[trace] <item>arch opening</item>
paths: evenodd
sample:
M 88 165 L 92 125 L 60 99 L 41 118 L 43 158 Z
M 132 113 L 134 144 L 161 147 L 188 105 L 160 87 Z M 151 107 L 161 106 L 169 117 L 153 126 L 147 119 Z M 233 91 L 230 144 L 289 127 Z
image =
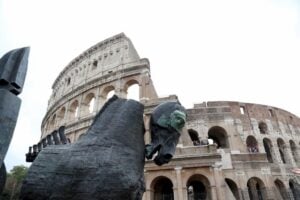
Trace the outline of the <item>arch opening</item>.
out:
M 93 113 L 93 112 L 95 108 L 95 97 L 94 93 L 90 93 L 86 95 L 83 101 L 81 107 L 82 105 L 82 115 L 87 115 Z
M 294 141 L 291 140 L 289 141 L 292 155 L 296 163 L 297 162 L 300 160 L 298 160 L 297 149 L 296 145 Z
M 132 99 L 138 101 L 140 100 L 140 96 L 139 92 L 140 88 L 138 82 L 134 80 L 135 81 L 131 81 L 127 83 L 127 91 L 126 89 L 127 96 L 126 94 L 127 98 L 128 99 Z
M 74 119 L 78 117 L 79 107 L 78 101 L 76 99 L 71 105 L 69 109 L 70 115 L 69 114 L 70 118 L 70 119 Z
M 268 162 L 272 163 L 274 162 L 273 159 L 273 154 L 274 154 L 272 142 L 267 138 L 264 138 L 263 141 L 264 148 L 265 150 L 268 161 Z
M 248 136 L 246 140 L 246 144 L 247 146 L 248 152 L 253 153 L 257 153 L 259 152 L 258 145 L 256 138 L 253 136 Z
M 89 105 L 89 113 L 93 113 L 95 106 L 95 97 L 94 97 L 90 100 Z
M 64 120 L 66 111 L 66 109 L 64 106 L 63 109 L 62 107 L 58 113 L 57 117 L 59 121 L 60 121 Z
M 163 177 L 158 177 L 154 182 L 152 186 L 153 191 L 154 195 L 153 194 L 152 200 L 174 200 L 173 187 L 173 185 L 169 178 Z
M 278 179 L 277 178 L 274 182 L 274 186 L 275 185 L 277 190 L 279 194 L 282 198 L 283 199 L 288 199 L 288 195 L 285 187 L 283 183 L 283 182 Z
M 113 90 L 109 92 L 108 91 L 106 98 L 106 100 L 110 99 L 113 95 L 114 97 L 115 91 Z
M 266 123 L 262 122 L 260 122 L 258 127 L 261 134 L 267 134 L 268 128 Z
M 55 113 L 51 119 L 50 124 L 50 130 L 54 129 L 55 127 L 56 118 L 56 114 Z
M 265 186 L 262 180 L 256 177 L 253 177 L 249 179 L 247 183 L 248 192 L 249 194 L 250 200 L 265 200 L 267 199 Z
M 289 186 L 293 196 L 295 200 L 298 200 L 300 196 L 300 185 L 295 182 L 294 180 L 290 179 L 289 182 Z
M 198 175 L 192 175 L 194 176 L 190 177 L 187 183 L 187 186 L 188 200 L 202 200 L 211 199 L 210 184 L 208 180 L 205 176 L 197 174 Z
M 235 200 L 240 200 L 240 197 L 237 185 L 236 184 L 234 181 L 228 178 L 225 178 L 225 181 L 232 193 L 235 198 Z
M 199 146 L 200 145 L 200 141 L 199 137 L 198 132 L 193 129 L 188 129 L 188 133 L 190 137 L 190 138 L 192 141 L 194 146 Z
M 277 139 L 277 144 L 281 159 L 283 163 L 286 163 L 286 158 L 287 158 L 285 154 L 285 145 L 284 141 L 280 138 Z
M 227 133 L 224 128 L 217 126 L 210 128 L 208 132 L 208 139 L 212 139 L 213 140 L 216 145 L 217 143 L 217 148 L 229 148 L 229 145 Z

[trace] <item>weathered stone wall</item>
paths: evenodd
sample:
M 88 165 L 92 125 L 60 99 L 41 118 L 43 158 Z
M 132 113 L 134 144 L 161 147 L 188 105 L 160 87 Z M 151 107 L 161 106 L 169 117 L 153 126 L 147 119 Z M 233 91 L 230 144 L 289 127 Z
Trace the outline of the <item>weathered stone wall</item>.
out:
M 47 112 L 42 123 L 42 138 L 58 127 L 64 125 L 66 126 L 66 133 L 69 139 L 73 142 L 77 140 L 80 135 L 86 131 L 92 120 L 95 115 L 106 101 L 108 93 L 112 91 L 120 97 L 126 97 L 128 88 L 135 84 L 139 86 L 140 90 L 139 95 L 140 100 L 145 100 L 157 97 L 150 75 L 150 67 L 148 59 L 140 59 L 135 49 L 130 40 L 122 33 L 99 43 L 85 51 L 80 55 L 71 61 L 69 65 L 65 67 L 53 84 L 53 92 L 50 98 Z
M 194 198 L 198 191 L 192 191 L 190 187 L 197 183 L 203 190 L 198 193 L 209 199 L 256 199 L 260 194 L 263 199 L 286 199 L 287 194 L 291 199 L 298 186 L 293 182 L 295 175 L 292 169 L 298 168 L 300 164 L 300 119 L 292 113 L 272 106 L 231 101 L 217 101 L 195 104 L 193 108 L 188 109 L 188 118 L 186 126 L 178 144 L 175 156 L 169 164 L 159 167 L 148 161 L 145 166 L 145 174 L 146 192 L 144 196 L 144 200 L 152 200 L 162 197 L 161 195 L 171 195 L 174 200 L 185 200 Z M 126 97 L 126 90 L 134 83 L 138 83 L 140 90 L 139 96 L 141 101 L 145 106 L 145 140 L 148 144 L 150 140 L 149 127 L 149 116 L 155 106 L 162 102 L 176 100 L 177 96 L 173 95 L 163 98 L 158 98 L 150 77 L 150 66 L 147 59 L 140 59 L 130 40 L 125 35 L 121 34 L 104 41 L 92 47 L 73 60 L 61 73 L 53 85 L 53 94 L 50 99 L 47 113 L 42 124 L 43 137 L 59 126 L 65 125 L 67 137 L 74 143 L 86 130 L 95 114 L 105 102 L 108 92 L 112 90 L 121 97 Z M 162 194 L 161 186 L 169 184 L 171 193 Z M 94 109 L 90 114 L 89 109 L 91 98 L 95 98 Z M 71 77 L 70 85 L 65 84 L 69 77 Z M 76 70 L 84 75 L 76 75 Z M 79 112 L 74 117 L 77 106 Z M 97 68 L 93 65 L 97 59 Z M 259 188 L 258 192 L 255 188 Z

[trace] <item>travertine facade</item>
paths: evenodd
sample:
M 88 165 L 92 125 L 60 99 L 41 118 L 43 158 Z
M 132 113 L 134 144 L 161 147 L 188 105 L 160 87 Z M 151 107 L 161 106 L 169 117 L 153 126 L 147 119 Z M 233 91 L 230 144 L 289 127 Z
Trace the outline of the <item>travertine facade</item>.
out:
M 295 171 L 300 163 L 300 119 L 291 113 L 281 109 L 264 105 L 235 102 L 205 102 L 188 109 L 188 119 L 186 127 L 178 145 L 176 155 L 169 164 L 159 167 L 150 161 L 146 161 L 145 174 L 146 191 L 144 195 L 145 200 L 173 199 L 178 200 L 204 199 L 223 200 L 237 199 L 241 200 L 272 199 L 300 199 L 299 192 L 299 185 Z M 128 88 L 134 84 L 138 84 L 140 101 L 145 104 L 145 120 L 146 128 L 145 141 L 149 142 L 148 117 L 152 109 L 161 102 L 177 99 L 174 95 L 164 98 L 158 98 L 150 76 L 150 66 L 147 59 L 140 59 L 130 40 L 123 34 L 119 34 L 95 45 L 84 52 L 70 63 L 60 74 L 53 85 L 53 92 L 49 102 L 48 110 L 42 123 L 42 139 L 58 126 L 66 125 L 66 134 L 71 142 L 76 141 L 87 129 L 96 113 L 106 101 L 108 93 L 112 91 L 121 97 L 126 98 Z

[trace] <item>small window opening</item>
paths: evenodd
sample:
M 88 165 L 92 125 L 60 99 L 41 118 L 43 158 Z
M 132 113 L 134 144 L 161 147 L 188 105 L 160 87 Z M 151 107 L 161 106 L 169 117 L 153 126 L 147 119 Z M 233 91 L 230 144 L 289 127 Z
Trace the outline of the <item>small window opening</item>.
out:
M 257 153 L 259 152 L 258 147 L 257 141 L 256 141 L 255 137 L 251 136 L 248 136 L 246 140 L 246 141 L 248 152 L 253 153 Z
M 188 133 L 192 141 L 194 146 L 199 146 L 200 144 L 200 142 L 198 132 L 192 129 L 190 129 L 189 128 Z
M 259 127 L 258 127 L 260 131 L 261 134 L 266 134 L 267 133 L 267 129 L 268 129 L 266 124 L 264 122 L 260 122 L 259 125 Z
M 240 112 L 243 116 L 245 113 L 245 107 L 241 106 L 240 107 Z
M 98 61 L 96 60 L 94 60 L 93 65 L 93 69 L 95 69 L 97 67 Z
M 274 117 L 274 113 L 272 109 L 269 109 L 269 115 L 270 117 Z
M 67 79 L 67 85 L 70 85 L 71 79 L 69 76 Z

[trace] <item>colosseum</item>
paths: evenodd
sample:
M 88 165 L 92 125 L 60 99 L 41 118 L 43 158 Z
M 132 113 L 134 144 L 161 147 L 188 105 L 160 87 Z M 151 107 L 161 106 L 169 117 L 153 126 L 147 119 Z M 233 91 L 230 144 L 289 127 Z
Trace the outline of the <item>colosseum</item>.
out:
M 229 101 L 218 101 L 214 102 L 204 102 L 187 109 L 188 115 L 187 122 L 173 158 L 171 162 L 163 166 L 157 166 L 151 161 L 146 161 L 144 173 L 145 177 L 145 188 L 143 200 L 272 200 L 300 199 L 299 176 L 300 154 L 300 119 L 295 115 L 282 109 L 266 105 Z M 150 114 L 154 107 L 163 102 L 177 100 L 177 95 L 160 98 L 157 94 L 150 75 L 150 65 L 148 59 L 140 58 L 130 39 L 122 33 L 105 40 L 91 47 L 75 58 L 63 69 L 54 82 L 52 87 L 53 91 L 48 103 L 47 112 L 42 122 L 41 128 L 42 132 L 41 138 L 45 138 L 55 129 L 61 126 L 66 126 L 65 132 L 69 142 L 73 143 L 84 134 L 95 116 L 105 102 L 113 93 L 123 98 L 127 98 L 128 91 L 135 86 L 138 90 L 138 100 L 145 105 L 145 142 L 148 143 L 150 139 L 148 124 Z

